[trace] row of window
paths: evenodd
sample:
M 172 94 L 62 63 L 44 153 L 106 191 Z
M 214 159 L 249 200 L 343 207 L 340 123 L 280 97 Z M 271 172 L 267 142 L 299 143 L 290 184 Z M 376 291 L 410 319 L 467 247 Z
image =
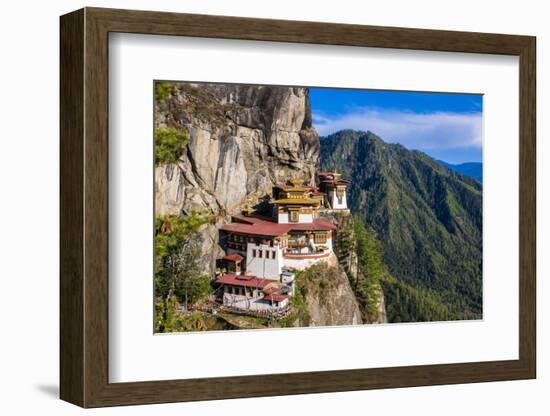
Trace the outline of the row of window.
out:
M 231 241 L 242 242 L 244 243 L 247 242 L 247 238 L 243 236 L 235 234 L 230 234 L 229 238 Z
M 245 296 L 253 296 L 253 289 L 251 288 L 237 287 L 230 286 L 226 286 L 225 288 L 225 292 L 229 294 L 232 294 Z M 257 289 L 256 292 L 256 296 L 260 296 L 263 292 L 259 289 Z
M 315 233 L 314 236 L 314 241 L 316 244 L 325 243 L 327 242 L 327 234 L 323 233 Z
M 242 251 L 246 251 L 246 246 L 245 244 L 229 243 L 228 242 L 228 247 L 237 250 Z
M 275 259 L 276 257 L 276 251 L 269 250 L 253 249 L 252 252 L 252 256 L 254 257 L 263 258 L 265 252 L 265 258 L 267 259 L 272 258 L 270 259 Z
M 265 239 L 263 240 L 255 238 L 242 236 L 237 234 L 230 234 L 229 237 L 229 241 L 231 242 L 244 243 L 250 242 L 248 243 L 254 243 L 257 245 L 263 244 L 272 247 L 274 246 L 274 240 L 272 239 Z

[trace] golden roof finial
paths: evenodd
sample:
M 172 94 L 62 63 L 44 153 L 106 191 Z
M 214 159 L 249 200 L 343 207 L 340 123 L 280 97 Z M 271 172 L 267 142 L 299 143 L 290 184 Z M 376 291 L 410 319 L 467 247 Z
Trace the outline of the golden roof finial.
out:
M 293 179 L 289 181 L 291 182 L 290 183 L 294 186 L 296 187 L 301 185 L 305 182 L 304 181 L 303 179 Z

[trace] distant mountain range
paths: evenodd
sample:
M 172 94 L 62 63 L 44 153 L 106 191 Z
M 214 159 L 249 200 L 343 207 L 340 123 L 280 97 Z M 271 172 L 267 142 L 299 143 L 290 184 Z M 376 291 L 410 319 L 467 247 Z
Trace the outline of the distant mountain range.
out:
M 385 284 L 384 289 L 390 322 L 481 318 L 482 308 L 482 185 L 480 181 L 457 173 L 421 152 L 409 150 L 398 144 L 388 144 L 371 132 L 344 130 L 320 139 L 321 147 L 321 170 L 339 170 L 345 179 L 349 179 L 348 201 L 351 211 L 375 232 L 382 245 L 384 262 L 392 276 L 391 285 Z
M 482 177 L 483 166 L 481 162 L 469 162 L 458 164 L 453 164 L 440 160 L 435 160 L 440 164 L 445 167 L 466 176 L 469 176 L 481 181 Z

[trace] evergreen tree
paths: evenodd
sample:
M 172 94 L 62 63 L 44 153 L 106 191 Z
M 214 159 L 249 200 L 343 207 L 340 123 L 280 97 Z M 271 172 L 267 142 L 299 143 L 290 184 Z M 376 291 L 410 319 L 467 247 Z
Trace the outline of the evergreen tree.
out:
M 162 332 L 168 331 L 173 325 L 173 314 L 178 302 L 183 303 L 187 311 L 189 303 L 194 303 L 211 292 L 210 278 L 203 273 L 200 262 L 202 239 L 199 230 L 201 226 L 210 221 L 209 215 L 194 212 L 184 217 L 174 216 L 164 216 L 156 218 L 155 255 L 155 266 L 156 318 L 155 326 Z
M 358 218 L 354 218 L 353 225 L 356 242 L 356 248 L 358 263 L 357 277 L 354 286 L 354 291 L 363 311 L 364 318 L 370 322 L 376 321 L 377 317 L 377 308 L 380 301 L 380 295 L 381 291 L 380 280 L 384 270 L 382 261 L 380 244 L 376 239 L 373 232 L 367 229 L 362 221 Z

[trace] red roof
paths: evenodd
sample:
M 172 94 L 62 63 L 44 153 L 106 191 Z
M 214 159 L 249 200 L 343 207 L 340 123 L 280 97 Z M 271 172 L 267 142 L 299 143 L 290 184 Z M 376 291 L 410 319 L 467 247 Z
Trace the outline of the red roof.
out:
M 317 219 L 311 223 L 281 224 L 272 222 L 272 221 L 259 220 L 252 224 L 234 223 L 225 225 L 220 228 L 224 231 L 243 234 L 275 237 L 283 235 L 291 231 L 319 231 L 336 230 L 336 227 L 330 222 L 325 220 Z
M 264 300 L 273 301 L 279 302 L 287 299 L 287 297 L 286 295 L 282 295 L 278 293 L 272 293 L 274 294 L 264 295 Z
M 279 236 L 285 234 L 288 230 L 288 226 L 285 224 L 279 224 L 267 221 L 260 221 L 254 224 L 249 224 L 237 223 L 227 224 L 221 227 L 221 230 L 229 232 L 251 235 L 255 235 L 264 236 L 274 237 Z
M 228 284 L 237 286 L 250 287 L 256 287 L 262 289 L 271 283 L 277 282 L 276 280 L 272 280 L 259 278 L 255 276 L 249 275 L 225 274 L 218 278 L 217 282 L 221 284 Z
M 234 262 L 240 261 L 244 258 L 238 254 L 233 254 L 231 255 L 227 255 L 223 257 L 223 260 L 233 261 Z
M 243 215 L 236 215 L 232 216 L 233 221 L 236 222 L 241 222 L 249 224 L 253 224 L 258 223 L 263 221 L 274 222 L 275 222 L 272 218 L 259 215 L 260 214 L 253 214 L 249 216 Z
M 280 289 L 279 285 L 267 285 L 263 290 L 264 295 L 268 295 L 272 294 L 279 293 Z

